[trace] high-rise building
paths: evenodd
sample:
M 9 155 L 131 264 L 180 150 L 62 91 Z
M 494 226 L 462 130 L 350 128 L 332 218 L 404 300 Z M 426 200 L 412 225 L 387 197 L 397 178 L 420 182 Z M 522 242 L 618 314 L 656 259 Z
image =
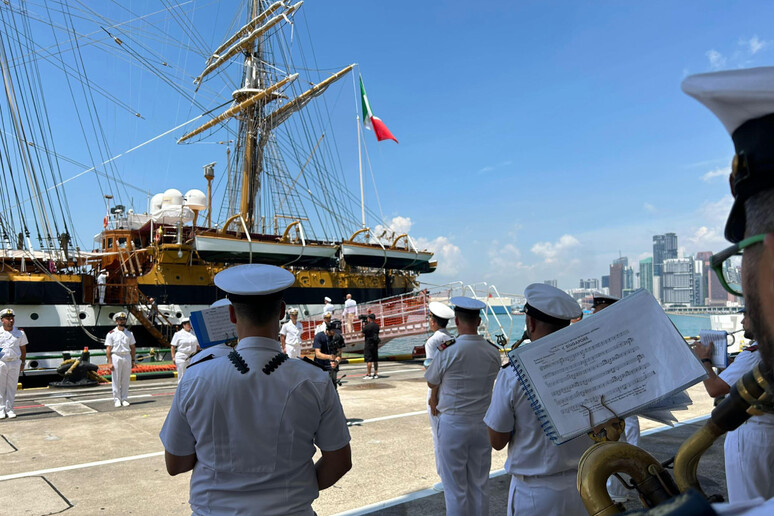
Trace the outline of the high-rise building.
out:
M 694 260 L 690 258 L 684 259 L 676 259 L 664 259 L 661 279 L 662 303 L 669 304 L 692 305 L 694 297 L 694 285 L 695 281 Z
M 643 288 L 647 290 L 652 294 L 654 293 L 653 284 L 653 257 L 649 257 L 639 261 L 639 270 L 640 288 Z
M 623 272 L 623 290 L 628 290 L 633 292 L 635 290 L 634 281 L 634 272 L 632 268 L 628 266 L 625 266 Z
M 579 284 L 579 289 L 594 290 L 599 290 L 599 280 L 595 278 L 585 279 L 585 280 L 581 278 Z
M 555 287 L 557 287 L 557 280 L 553 279 L 554 280 L 546 280 L 542 283 Z
M 616 260 L 609 268 L 610 273 L 609 278 L 609 283 L 610 295 L 621 298 L 624 285 L 624 265 Z
M 601 286 L 604 290 L 604 288 L 609 288 L 610 284 L 610 276 L 608 275 L 603 275 L 601 278 Z
M 663 235 L 653 235 L 653 276 L 662 276 L 663 264 L 664 260 L 669 259 L 678 259 L 678 241 L 676 233 L 667 233 Z
M 693 291 L 694 293 L 692 302 L 693 306 L 705 306 L 705 293 L 703 277 L 704 275 L 704 265 L 702 260 L 695 259 L 693 260 L 694 266 L 694 287 Z
M 701 305 L 706 305 L 711 304 L 709 301 L 709 297 L 711 276 L 714 274 L 710 266 L 710 259 L 713 253 L 709 251 L 696 253 L 696 259 L 702 262 L 701 280 L 702 294 Z

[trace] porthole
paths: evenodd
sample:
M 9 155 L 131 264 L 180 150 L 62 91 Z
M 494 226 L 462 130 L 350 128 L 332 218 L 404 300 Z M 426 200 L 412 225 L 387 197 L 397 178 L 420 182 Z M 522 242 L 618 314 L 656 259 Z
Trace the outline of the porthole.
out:
M 176 277 L 175 275 L 176 280 L 178 280 L 178 282 L 181 278 L 178 274 Z
M 31 313 L 30 318 L 33 320 L 37 320 L 39 317 L 40 316 L 36 313 Z
M 320 278 L 319 283 L 321 284 L 319 285 L 323 285 L 325 284 L 325 280 L 324 278 Z
M 80 312 L 79 315 L 79 319 L 84 320 L 87 318 L 87 314 L 84 312 Z
M 183 314 L 180 312 L 176 312 L 176 318 L 180 319 L 181 317 L 182 319 Z
M 114 320 L 114 317 L 115 313 L 111 312 L 108 315 L 108 316 L 110 320 Z

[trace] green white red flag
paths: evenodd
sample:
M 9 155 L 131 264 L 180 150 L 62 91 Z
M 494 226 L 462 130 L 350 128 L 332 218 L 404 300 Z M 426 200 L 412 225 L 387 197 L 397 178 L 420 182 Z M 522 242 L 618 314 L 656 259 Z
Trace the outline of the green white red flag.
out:
M 374 116 L 369 103 L 361 76 L 360 78 L 360 83 L 363 117 L 363 121 L 366 128 L 374 131 L 377 141 L 381 141 L 390 139 L 398 143 L 397 139 L 393 135 L 379 117 Z

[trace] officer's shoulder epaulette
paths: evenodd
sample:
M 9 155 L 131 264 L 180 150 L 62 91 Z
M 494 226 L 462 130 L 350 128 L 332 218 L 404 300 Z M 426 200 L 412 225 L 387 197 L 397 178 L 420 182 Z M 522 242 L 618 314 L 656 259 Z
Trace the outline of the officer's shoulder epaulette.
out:
M 315 362 L 307 357 L 303 356 L 305 357 L 302 357 L 302 361 L 306 363 L 314 366 L 324 370 L 324 367 L 316 362 Z
M 758 350 L 758 345 L 756 344 L 749 346 L 748 347 L 743 350 L 745 351 L 754 352 Z
M 442 351 L 454 344 L 455 344 L 456 340 L 457 339 L 452 338 L 452 339 L 446 341 L 441 344 L 437 347 L 438 351 Z
M 510 366 L 511 365 L 510 362 L 507 362 L 501 366 L 501 369 L 504 369 Z
M 186 369 L 190 369 L 190 368 L 199 364 L 206 361 L 214 359 L 216 357 L 212 354 L 209 355 L 193 363 L 189 363 L 189 364 L 186 368 Z
M 115 327 L 114 329 L 109 330 L 108 334 L 113 333 L 115 331 Z

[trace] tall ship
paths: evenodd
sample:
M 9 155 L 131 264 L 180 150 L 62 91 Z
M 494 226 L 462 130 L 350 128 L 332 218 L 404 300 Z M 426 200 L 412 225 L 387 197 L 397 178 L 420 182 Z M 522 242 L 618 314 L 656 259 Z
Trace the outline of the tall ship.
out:
M 290 269 L 297 279 L 285 299 L 312 317 L 327 298 L 341 305 L 347 293 L 360 302 L 409 293 L 417 287 L 419 274 L 435 270 L 432 252 L 418 248 L 409 234 L 393 232 L 363 201 L 363 134 L 359 110 L 361 92 L 355 86 L 356 64 L 333 69 L 317 67 L 312 45 L 300 35 L 308 22 L 297 23 L 303 2 L 251 0 L 243 3 L 219 45 L 207 46 L 203 35 L 213 32 L 197 2 L 152 4 L 151 12 L 119 21 L 97 12 L 104 3 L 63 2 L 55 9 L 14 0 L 0 4 L 0 65 L 4 87 L 0 164 L 0 306 L 13 306 L 17 325 L 27 331 L 32 354 L 100 347 L 118 311 L 126 311 L 139 347 L 165 346 L 179 320 L 225 296 L 213 285 L 214 274 L 227 267 L 245 263 L 268 263 Z M 175 93 L 181 110 L 190 115 L 182 122 L 169 120 L 166 131 L 126 141 L 118 152 L 112 132 L 156 116 L 137 109 L 137 98 L 156 95 L 157 90 Z M 151 169 L 140 172 L 124 163 L 138 153 L 151 153 L 150 163 L 168 166 L 182 148 L 201 158 L 203 177 L 188 173 L 185 185 L 148 186 L 165 175 Z M 345 165 L 339 150 L 346 144 L 333 138 L 332 125 L 346 118 L 337 112 L 351 112 L 359 161 Z M 351 80 L 354 102 L 326 101 L 326 89 L 343 97 Z M 132 67 L 126 77 L 116 72 L 118 62 Z M 130 86 L 130 95 L 118 95 L 120 86 Z M 101 106 L 118 119 L 109 123 Z M 94 191 L 84 204 L 84 191 Z M 177 65 L 166 57 L 177 55 Z

